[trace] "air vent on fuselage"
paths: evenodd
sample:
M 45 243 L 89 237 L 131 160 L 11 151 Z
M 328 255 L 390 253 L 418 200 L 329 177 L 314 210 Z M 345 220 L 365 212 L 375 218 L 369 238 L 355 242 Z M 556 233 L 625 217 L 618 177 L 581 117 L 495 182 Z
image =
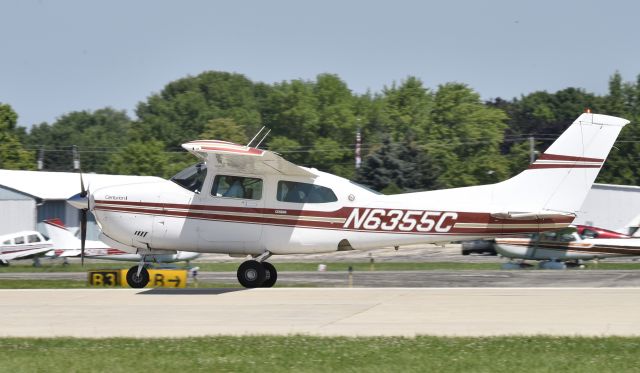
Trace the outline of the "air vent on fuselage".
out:
M 135 236 L 142 237 L 146 237 L 148 233 L 148 231 L 144 231 L 138 230 L 140 231 L 135 231 L 134 234 Z

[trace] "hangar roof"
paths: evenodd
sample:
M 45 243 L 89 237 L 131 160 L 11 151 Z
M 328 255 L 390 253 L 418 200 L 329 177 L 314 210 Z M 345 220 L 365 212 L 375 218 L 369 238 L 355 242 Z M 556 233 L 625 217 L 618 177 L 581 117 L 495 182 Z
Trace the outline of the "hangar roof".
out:
M 78 173 L 60 172 L 28 171 L 16 170 L 0 170 L 0 188 L 5 188 L 23 193 L 44 200 L 65 200 L 74 195 L 80 192 L 80 178 Z M 83 174 L 84 184 L 94 190 L 101 187 L 113 185 L 144 182 L 162 180 L 161 178 L 150 176 L 137 176 L 117 175 L 95 174 Z

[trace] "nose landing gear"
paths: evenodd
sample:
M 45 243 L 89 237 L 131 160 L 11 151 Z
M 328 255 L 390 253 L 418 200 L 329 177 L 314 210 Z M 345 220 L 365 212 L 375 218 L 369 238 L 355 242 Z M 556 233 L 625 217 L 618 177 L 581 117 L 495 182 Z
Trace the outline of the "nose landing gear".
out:
M 277 272 L 274 266 L 271 263 L 263 261 L 272 255 L 268 251 L 255 259 L 246 261 L 241 264 L 237 271 L 237 276 L 238 280 L 242 286 L 247 288 L 266 287 L 273 287 L 277 280 Z
M 150 279 L 148 270 L 144 267 L 145 261 L 145 257 L 143 256 L 139 264 L 130 268 L 127 273 L 126 278 L 128 285 L 132 288 L 143 288 L 149 283 Z

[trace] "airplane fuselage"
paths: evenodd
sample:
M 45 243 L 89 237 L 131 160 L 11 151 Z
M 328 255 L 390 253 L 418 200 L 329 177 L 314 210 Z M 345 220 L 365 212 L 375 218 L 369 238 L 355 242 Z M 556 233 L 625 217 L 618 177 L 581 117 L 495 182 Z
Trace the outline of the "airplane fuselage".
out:
M 466 193 L 463 188 L 450 190 L 459 192 L 447 197 L 440 191 L 415 193 L 398 196 L 378 195 L 344 179 L 317 171 L 318 176 L 313 179 L 267 175 L 240 174 L 222 169 L 210 169 L 199 193 L 190 191 L 170 181 L 114 187 L 92 193 L 92 207 L 103 232 L 102 240 L 115 247 L 118 243 L 138 252 L 170 250 L 179 250 L 238 255 L 258 255 L 268 250 L 273 254 L 315 253 L 426 243 L 454 241 L 474 238 L 499 236 L 561 228 L 569 224 L 574 217 L 538 218 L 515 220 L 497 218 L 491 215 L 491 199 L 476 187 Z M 259 178 L 262 182 L 261 199 L 230 198 L 210 193 L 215 176 L 228 174 L 250 178 Z M 334 201 L 297 203 L 277 200 L 278 184 L 283 181 L 309 183 L 331 189 L 335 196 Z M 464 210 L 464 205 L 485 208 L 485 212 Z M 458 208 L 443 210 L 444 205 Z M 486 207 L 477 202 L 486 200 Z

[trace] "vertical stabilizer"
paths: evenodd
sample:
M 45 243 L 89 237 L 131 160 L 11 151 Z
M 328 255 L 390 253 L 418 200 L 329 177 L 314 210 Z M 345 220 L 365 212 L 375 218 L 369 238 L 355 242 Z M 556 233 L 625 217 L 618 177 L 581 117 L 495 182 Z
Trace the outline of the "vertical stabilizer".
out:
M 622 118 L 598 114 L 584 113 L 526 170 L 514 177 L 496 185 L 494 197 L 502 211 L 552 211 L 574 213 L 580 208 L 621 130 L 629 121 Z

